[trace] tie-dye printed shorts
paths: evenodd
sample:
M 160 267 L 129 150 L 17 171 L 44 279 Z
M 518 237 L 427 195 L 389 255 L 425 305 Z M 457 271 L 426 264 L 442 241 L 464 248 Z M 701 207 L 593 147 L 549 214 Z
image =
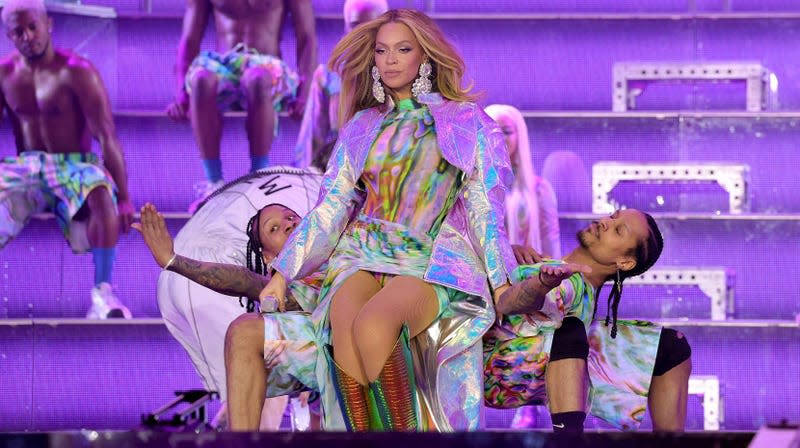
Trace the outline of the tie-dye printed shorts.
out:
M 95 153 L 75 153 L 55 154 L 38 151 L 26 151 L 15 157 L 8 157 L 0 161 L 0 248 L 3 247 L 25 227 L 32 215 L 49 210 L 55 214 L 58 223 L 74 251 L 80 253 L 89 249 L 85 225 L 73 222 L 73 218 L 83 206 L 92 190 L 98 187 L 107 188 L 116 204 L 115 184 L 109 173 L 105 169 Z
M 246 109 L 246 95 L 241 81 L 246 69 L 257 68 L 265 70 L 270 74 L 272 82 L 270 93 L 276 111 L 282 111 L 287 104 L 295 99 L 300 80 L 298 75 L 282 60 L 274 56 L 260 54 L 254 50 L 246 48 L 243 44 L 239 44 L 224 54 L 212 51 L 203 51 L 194 60 L 188 69 L 185 81 L 186 91 L 191 95 L 191 87 L 194 78 L 200 70 L 205 70 L 211 72 L 217 77 L 217 105 L 223 111 L 233 108 Z
M 587 364 L 590 382 L 589 401 L 591 414 L 622 430 L 637 429 L 644 416 L 661 331 L 661 327 L 645 321 L 619 320 L 617 338 L 611 338 L 608 329 L 602 321 L 593 321 L 589 327 L 588 338 L 590 348 Z M 497 408 L 514 408 L 527 405 L 541 405 L 547 403 L 545 380 L 546 367 L 549 360 L 549 352 L 545 346 L 547 335 L 543 333 L 536 336 L 517 337 L 506 341 L 484 339 L 484 398 L 487 406 Z

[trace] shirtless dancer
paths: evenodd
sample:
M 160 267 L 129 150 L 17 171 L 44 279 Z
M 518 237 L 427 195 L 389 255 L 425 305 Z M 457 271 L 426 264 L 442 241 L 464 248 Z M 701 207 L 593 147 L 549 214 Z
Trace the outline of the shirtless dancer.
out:
M 181 39 L 178 48 L 176 68 L 176 100 L 167 107 L 167 114 L 174 119 L 182 120 L 189 117 L 200 150 L 207 183 L 198 189 L 199 199 L 189 207 L 192 213 L 203 199 L 224 184 L 220 156 L 220 146 L 222 131 L 222 113 L 229 108 L 245 108 L 247 112 L 246 124 L 251 162 L 251 172 L 269 166 L 268 153 L 276 131 L 277 113 L 287 107 L 294 117 L 300 118 L 308 93 L 309 82 L 317 60 L 314 14 L 310 0 L 265 0 L 257 2 L 245 0 L 187 0 Z M 281 27 L 286 13 L 291 13 L 297 41 L 297 74 L 280 59 Z M 199 51 L 203 36 L 212 15 L 216 32 L 216 51 Z
M 130 312 L 112 293 L 111 275 L 120 228 L 125 232 L 129 229 L 134 211 L 128 192 L 124 158 L 116 134 L 107 93 L 99 74 L 89 61 L 71 51 L 53 48 L 51 39 L 52 19 L 48 16 L 42 0 L 8 0 L 2 10 L 4 29 L 17 50 L 0 60 L 0 115 L 8 113 L 16 143 L 17 155 L 0 159 L 0 249 L 23 229 L 33 214 L 47 210 L 52 211 L 75 252 L 81 253 L 91 248 L 95 267 L 95 286 L 91 291 L 92 305 L 87 318 L 131 317 Z M 103 154 L 102 161 L 91 151 L 91 138 L 98 140 Z

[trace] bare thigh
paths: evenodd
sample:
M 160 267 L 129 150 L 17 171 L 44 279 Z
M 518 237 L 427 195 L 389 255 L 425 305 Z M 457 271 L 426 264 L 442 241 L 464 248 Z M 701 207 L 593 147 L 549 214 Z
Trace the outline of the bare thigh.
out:
M 346 373 L 360 382 L 365 383 L 365 378 L 356 345 L 353 339 L 353 323 L 364 305 L 380 290 L 380 285 L 371 273 L 359 271 L 344 281 L 335 293 L 332 300 L 330 312 L 331 336 L 334 349 L 334 359 Z

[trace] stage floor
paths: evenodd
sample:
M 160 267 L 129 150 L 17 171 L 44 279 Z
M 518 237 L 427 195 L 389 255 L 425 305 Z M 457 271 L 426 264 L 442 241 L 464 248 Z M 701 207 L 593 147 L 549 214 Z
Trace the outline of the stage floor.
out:
M 545 448 L 574 448 L 582 446 L 601 447 L 680 447 L 684 448 L 735 447 L 747 447 L 756 433 L 751 432 L 691 432 L 677 435 L 667 434 L 607 432 L 589 432 L 579 437 L 557 437 L 549 432 L 525 431 L 489 431 L 469 433 L 357 433 L 325 432 L 310 433 L 292 432 L 257 433 L 212 432 L 200 433 L 183 433 L 142 431 L 108 432 L 82 431 L 76 432 L 25 434 L 0 434 L 0 447 L 44 446 L 64 448 L 93 447 L 104 448 L 153 447 L 240 447 L 244 446 L 344 448 L 373 447 L 390 448 L 425 447 L 448 448 Z

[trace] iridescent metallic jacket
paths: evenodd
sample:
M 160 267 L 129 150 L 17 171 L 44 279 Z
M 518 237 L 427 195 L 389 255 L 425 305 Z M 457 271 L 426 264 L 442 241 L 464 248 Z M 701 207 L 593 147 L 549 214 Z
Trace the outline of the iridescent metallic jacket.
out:
M 489 300 L 493 289 L 509 282 L 509 273 L 516 264 L 505 230 L 504 219 L 504 197 L 513 177 L 501 130 L 476 104 L 449 101 L 434 93 L 422 96 L 418 101 L 427 105 L 434 119 L 439 147 L 447 161 L 461 170 L 463 179 L 459 196 L 434 241 L 430 263 L 424 277 L 426 281 L 454 288 Z M 386 113 L 393 105 L 389 104 L 384 110 L 373 108 L 358 112 L 342 129 L 323 181 L 317 206 L 304 218 L 272 265 L 289 281 L 308 276 L 330 258 L 340 237 L 353 215 L 359 211 L 364 197 L 357 187 L 371 145 L 377 136 Z

